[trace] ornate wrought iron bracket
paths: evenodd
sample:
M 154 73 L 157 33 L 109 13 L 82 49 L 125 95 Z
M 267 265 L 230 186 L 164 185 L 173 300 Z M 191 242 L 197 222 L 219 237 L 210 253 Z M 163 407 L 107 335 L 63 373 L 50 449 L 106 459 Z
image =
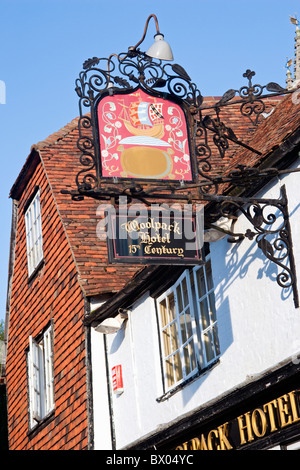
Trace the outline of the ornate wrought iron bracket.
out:
M 212 203 L 216 209 L 214 214 L 210 213 L 205 221 L 208 227 L 220 216 L 233 217 L 237 211 L 243 214 L 253 227 L 242 234 L 235 234 L 229 230 L 229 241 L 236 242 L 246 238 L 256 241 L 257 245 L 268 259 L 282 270 L 277 276 L 277 282 L 282 288 L 293 288 L 295 306 L 299 306 L 286 193 L 283 187 L 280 200 L 255 199 L 224 195 L 224 187 L 231 190 L 228 194 L 240 194 L 241 189 L 250 184 L 283 173 L 274 168 L 260 169 L 238 165 L 228 174 L 218 174 L 217 168 L 213 168 L 213 149 L 217 149 L 220 157 L 224 159 L 230 149 L 230 143 L 245 148 L 258 155 L 262 154 L 236 136 L 232 129 L 222 121 L 221 110 L 230 106 L 239 107 L 241 116 L 250 120 L 251 126 L 256 126 L 266 111 L 265 99 L 292 92 L 271 81 L 265 86 L 251 83 L 256 72 L 247 70 L 243 76 L 249 83 L 238 90 L 232 89 L 226 91 L 218 102 L 212 105 L 204 101 L 202 94 L 186 72 L 180 65 L 167 63 L 163 64 L 161 60 L 152 59 L 135 47 L 120 55 L 112 54 L 108 59 L 92 58 L 84 62 L 82 71 L 76 81 L 76 92 L 79 98 L 79 110 L 80 114 L 78 124 L 79 136 L 77 144 L 80 154 L 81 168 L 76 177 L 76 189 L 62 191 L 76 200 L 91 197 L 101 200 L 117 200 L 122 196 L 126 196 L 130 200 L 136 199 L 148 205 L 154 200 L 175 201 L 184 201 L 190 203 Z M 102 97 L 128 93 L 140 89 L 159 98 L 170 98 L 181 105 L 185 112 L 190 134 L 191 157 L 195 173 L 194 181 L 190 183 L 169 180 L 152 182 L 137 179 L 115 178 L 105 179 L 101 177 L 100 160 L 100 149 L 96 129 L 96 105 Z
M 225 230 L 213 224 L 208 223 L 208 227 L 216 229 L 229 235 L 228 241 L 232 243 L 239 242 L 246 238 L 250 240 L 255 240 L 258 246 L 268 260 L 276 265 L 281 271 L 277 274 L 276 279 L 279 286 L 283 288 L 292 288 L 295 307 L 299 308 L 299 300 L 295 265 L 291 229 L 289 220 L 288 201 L 285 186 L 281 187 L 281 195 L 279 199 L 268 199 L 246 198 L 239 197 L 231 198 L 222 197 L 218 198 L 219 205 L 214 216 L 231 218 L 234 224 L 237 219 L 236 212 L 243 214 L 250 223 L 252 228 L 247 229 L 245 233 L 235 233 L 231 230 Z

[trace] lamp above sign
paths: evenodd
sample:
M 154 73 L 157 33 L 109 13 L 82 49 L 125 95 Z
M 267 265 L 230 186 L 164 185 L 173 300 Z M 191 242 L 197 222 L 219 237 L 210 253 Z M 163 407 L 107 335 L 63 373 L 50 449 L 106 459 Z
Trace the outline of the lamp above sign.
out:
M 189 144 L 188 127 L 183 109 L 176 103 L 158 96 L 150 95 L 139 88 L 130 93 L 107 95 L 96 104 L 96 113 L 100 162 L 100 171 L 102 178 L 180 181 L 187 182 L 193 181 L 192 165 Z

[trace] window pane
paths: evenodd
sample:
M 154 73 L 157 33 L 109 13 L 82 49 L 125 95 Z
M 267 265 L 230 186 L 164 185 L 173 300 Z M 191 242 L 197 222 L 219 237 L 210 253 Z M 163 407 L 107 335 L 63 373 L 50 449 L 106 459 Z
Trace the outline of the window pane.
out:
M 211 267 L 211 262 L 210 260 L 206 263 L 205 267 L 206 271 L 207 282 L 207 286 L 208 290 L 214 289 L 213 288 L 212 272 Z
M 190 361 L 189 351 L 188 346 L 190 345 L 186 345 L 184 349 L 184 357 L 186 373 L 187 375 L 190 374 L 191 370 Z
M 30 427 L 34 426 L 43 416 L 43 407 L 42 403 L 43 399 L 43 373 L 42 350 L 39 345 L 31 336 L 29 339 L 29 345 L 28 362 L 29 368 L 28 372 L 29 384 L 30 412 Z
M 168 387 L 171 387 L 174 383 L 173 365 L 173 361 L 171 356 L 170 358 L 166 360 L 166 373 L 167 383 Z
M 204 298 L 200 303 L 201 318 L 202 322 L 203 329 L 206 329 L 209 325 L 210 324 L 209 319 L 209 313 L 208 309 L 207 298 Z
M 176 291 L 178 302 L 178 307 L 180 313 L 183 309 L 183 305 L 181 291 L 181 287 L 179 284 L 176 289 Z
M 193 334 L 192 327 L 191 315 L 190 314 L 190 310 L 189 307 L 186 311 L 186 315 L 185 317 L 187 329 L 187 335 L 189 339 Z
M 170 318 L 170 321 L 174 320 L 176 316 L 175 308 L 175 304 L 174 293 L 172 292 L 168 297 L 168 306 Z
M 196 367 L 196 362 L 194 348 L 194 344 L 192 340 L 191 342 L 187 344 L 184 348 L 184 357 L 186 373 L 187 375 L 191 373 Z
M 197 296 L 194 283 L 194 272 L 192 271 L 191 270 L 190 275 L 191 291 L 192 297 L 191 302 L 193 310 L 195 313 L 196 316 L 197 314 L 198 309 L 197 302 Z
M 196 361 L 195 350 L 194 343 L 192 340 L 189 346 L 190 348 L 190 357 L 192 366 L 192 370 L 195 370 L 197 365 Z
M 41 363 L 40 358 L 40 350 L 39 346 L 35 343 L 34 342 L 34 347 L 32 348 L 33 360 L 33 369 L 34 403 L 34 417 L 41 419 L 42 415 L 41 408 L 41 372 L 40 367 Z
M 185 321 L 185 316 L 183 313 L 180 317 L 180 325 L 181 331 L 182 343 L 185 343 L 187 340 L 186 328 Z
M 212 339 L 211 331 L 208 331 L 204 336 L 205 348 L 206 352 L 207 362 L 210 362 L 213 358 L 214 360 L 214 350 L 213 346 Z
M 33 211 L 33 215 L 35 220 L 37 219 L 38 214 L 38 210 L 37 206 L 39 202 L 39 200 L 38 193 L 37 195 L 33 201 L 33 209 L 32 207 Z
M 27 245 L 28 269 L 29 276 L 39 263 L 43 258 L 42 230 L 41 222 L 40 203 L 39 195 L 38 192 L 28 208 L 25 214 L 26 237 Z
M 180 354 L 178 351 L 174 356 L 174 362 L 175 372 L 176 382 L 177 382 L 183 378 L 183 375 L 181 361 Z
M 189 303 L 188 295 L 187 286 L 186 278 L 184 278 L 182 282 L 183 296 L 184 303 L 184 307 L 186 307 Z
M 215 303 L 215 299 L 213 291 L 209 296 L 210 308 L 212 320 L 214 323 L 216 320 L 216 316 Z
M 171 354 L 171 347 L 170 334 L 169 327 L 167 327 L 163 330 L 162 334 L 163 338 L 164 350 L 164 355 L 167 356 L 170 354 Z
M 190 272 L 189 278 L 190 276 L 190 283 L 192 292 L 193 292 L 195 287 L 194 284 L 194 277 L 192 269 Z
M 205 282 L 203 269 L 202 267 L 196 272 L 198 291 L 200 299 L 202 296 L 206 294 L 206 291 Z
M 54 389 L 53 368 L 52 370 L 53 364 L 53 359 L 51 339 L 51 327 L 45 332 L 44 339 L 44 357 L 45 377 L 46 399 L 46 414 L 53 408 L 54 402 Z
M 164 327 L 168 322 L 168 315 L 166 303 L 166 299 L 163 299 L 159 305 L 160 305 L 161 318 L 162 326 Z
M 220 355 L 220 350 L 218 334 L 218 329 L 216 325 L 213 328 L 213 335 L 214 343 L 215 347 L 216 355 Z
M 175 320 L 170 326 L 171 337 L 172 347 L 172 352 L 175 352 L 178 348 L 178 335 L 177 324 Z

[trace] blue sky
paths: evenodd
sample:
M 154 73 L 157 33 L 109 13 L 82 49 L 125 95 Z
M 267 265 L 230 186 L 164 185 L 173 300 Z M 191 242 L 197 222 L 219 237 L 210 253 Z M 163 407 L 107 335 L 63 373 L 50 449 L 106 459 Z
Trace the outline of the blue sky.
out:
M 6 84 L 6 102 L 0 105 L 0 148 L 1 170 L 0 198 L 2 221 L 0 236 L 1 261 L 0 268 L 0 321 L 5 315 L 9 245 L 11 218 L 11 201 L 8 197 L 10 189 L 21 169 L 30 151 L 31 146 L 59 129 L 78 115 L 77 95 L 74 91 L 74 83 L 86 59 L 94 56 L 107 57 L 112 53 L 125 52 L 128 47 L 137 43 L 142 36 L 147 17 L 153 13 L 157 15 L 161 31 L 172 48 L 175 62 L 183 66 L 204 95 L 221 95 L 229 88 L 239 88 L 246 83 L 242 75 L 248 67 L 256 72 L 255 80 L 263 86 L 272 80 L 285 87 L 285 62 L 294 55 L 294 26 L 290 24 L 289 16 L 297 13 L 300 20 L 299 0 L 180 0 L 154 0 L 146 2 L 138 0 L 21 0 L 0 0 L 0 80 Z M 146 50 L 151 44 L 156 30 L 152 19 L 142 49 Z

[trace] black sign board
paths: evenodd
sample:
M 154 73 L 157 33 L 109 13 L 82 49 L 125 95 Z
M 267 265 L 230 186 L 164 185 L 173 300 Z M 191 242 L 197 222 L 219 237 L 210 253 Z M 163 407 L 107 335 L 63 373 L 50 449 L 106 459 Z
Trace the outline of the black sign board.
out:
M 288 435 L 290 439 L 294 435 L 299 441 L 300 405 L 300 390 L 298 388 L 289 392 L 266 401 L 265 403 L 261 403 L 254 409 L 246 410 L 242 413 L 240 407 L 236 416 L 227 421 L 212 425 L 207 428 L 197 432 L 175 446 L 175 450 L 236 450 L 248 446 L 254 450 L 260 448 L 259 440 L 263 442 L 261 446 L 270 446 L 270 442 L 279 443 L 284 442 Z
M 121 262 L 135 264 L 203 264 L 202 247 L 203 232 L 197 222 L 197 218 L 193 216 L 172 215 L 163 213 L 153 214 L 153 211 L 147 211 L 137 217 L 128 215 L 124 216 L 119 214 L 108 214 L 108 222 L 107 233 L 109 260 L 110 263 Z

